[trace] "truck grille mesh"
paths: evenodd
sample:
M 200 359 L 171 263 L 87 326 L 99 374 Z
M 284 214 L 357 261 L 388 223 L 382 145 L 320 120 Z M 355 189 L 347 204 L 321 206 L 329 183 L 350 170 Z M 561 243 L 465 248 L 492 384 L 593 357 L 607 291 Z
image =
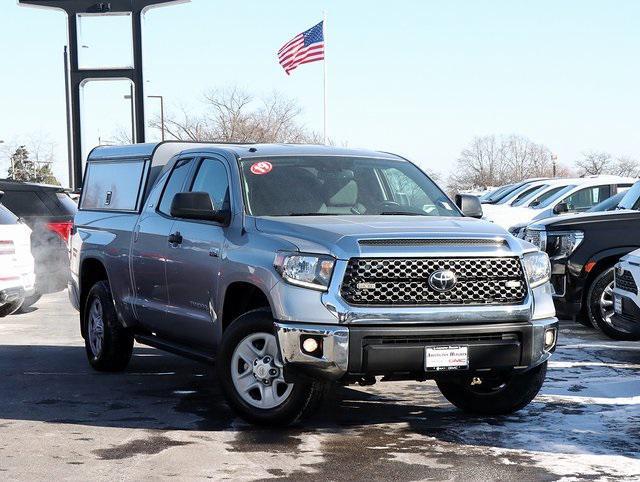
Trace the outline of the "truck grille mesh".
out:
M 521 264 L 517 257 L 508 258 L 354 258 L 350 259 L 341 288 L 341 295 L 348 303 L 356 305 L 427 305 L 518 304 L 523 302 L 526 294 L 526 284 Z M 453 271 L 457 278 L 457 283 L 451 290 L 443 292 L 436 291 L 429 285 L 428 278 L 434 271 L 445 269 Z
M 615 286 L 620 289 L 631 293 L 638 294 L 637 287 L 634 278 L 630 272 L 625 270 L 621 275 L 616 269 L 615 278 Z

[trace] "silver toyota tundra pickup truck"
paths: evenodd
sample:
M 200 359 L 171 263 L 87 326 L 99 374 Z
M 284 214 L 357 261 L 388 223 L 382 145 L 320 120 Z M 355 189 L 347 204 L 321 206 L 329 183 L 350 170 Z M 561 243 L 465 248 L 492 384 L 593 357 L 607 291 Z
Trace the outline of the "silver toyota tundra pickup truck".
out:
M 446 399 L 464 411 L 482 414 L 506 414 L 524 407 L 536 396 L 545 378 L 547 362 L 556 345 L 558 327 L 549 285 L 550 265 L 546 254 L 481 218 L 482 210 L 476 197 L 459 195 L 454 203 L 420 169 L 402 157 L 383 152 L 300 145 L 238 145 L 167 143 L 95 148 L 88 158 L 82 194 L 72 233 L 70 299 L 80 313 L 80 326 L 89 362 L 98 371 L 122 371 L 128 366 L 134 341 L 215 365 L 220 385 L 231 407 L 245 419 L 258 424 L 288 424 L 313 412 L 333 383 L 369 385 L 380 380 L 434 380 Z

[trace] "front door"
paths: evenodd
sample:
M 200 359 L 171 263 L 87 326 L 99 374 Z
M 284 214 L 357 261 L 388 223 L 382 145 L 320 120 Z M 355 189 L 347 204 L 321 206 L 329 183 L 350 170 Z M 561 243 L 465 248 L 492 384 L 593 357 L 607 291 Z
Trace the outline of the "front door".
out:
M 180 241 L 170 245 L 167 256 L 168 315 L 182 341 L 208 348 L 215 347 L 215 331 L 218 308 L 215 303 L 217 292 L 221 257 L 223 253 L 226 227 L 213 222 L 177 219 L 172 227 L 173 239 Z M 205 158 L 200 161 L 188 191 L 209 193 L 215 210 L 230 210 L 229 180 L 228 169 L 224 160 L 216 158 Z
M 175 193 L 182 191 L 187 180 L 194 161 L 190 159 L 184 159 L 177 162 L 172 171 L 157 209 L 152 208 L 143 212 L 134 230 L 131 253 L 131 267 L 134 289 L 134 303 L 136 315 L 143 326 L 162 336 L 170 335 L 167 321 L 166 310 L 168 303 L 168 294 L 166 278 L 166 258 L 169 247 L 168 239 L 175 220 L 171 218 L 169 214 L 171 202 Z

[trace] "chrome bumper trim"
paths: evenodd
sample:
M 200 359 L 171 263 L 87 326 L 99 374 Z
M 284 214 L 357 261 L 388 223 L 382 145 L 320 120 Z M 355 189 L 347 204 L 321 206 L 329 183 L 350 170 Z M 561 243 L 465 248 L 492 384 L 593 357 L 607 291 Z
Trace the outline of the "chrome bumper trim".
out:
M 339 326 L 323 325 L 310 325 L 299 323 L 285 323 L 275 322 L 275 327 L 282 360 L 286 364 L 303 366 L 310 372 L 315 372 L 325 378 L 336 380 L 343 376 L 347 372 L 349 347 L 349 332 L 347 328 Z M 323 336 L 323 352 L 321 357 L 310 356 L 302 352 L 300 338 L 304 335 Z
M 302 368 L 311 375 L 330 380 L 338 380 L 347 373 L 349 366 L 349 328 L 344 326 L 318 325 L 312 324 L 275 322 L 275 326 L 280 353 L 285 366 Z M 530 321 L 526 324 L 519 324 L 518 331 L 523 334 L 523 359 L 528 363 L 513 368 L 524 370 L 535 367 L 548 360 L 555 349 L 555 344 L 550 350 L 545 350 L 544 343 L 546 329 L 554 328 L 558 330 L 558 320 L 554 316 Z M 323 336 L 323 352 L 321 357 L 310 356 L 302 352 L 300 338 L 305 335 Z M 486 331 L 486 325 L 476 324 L 468 327 L 469 334 L 475 331 Z M 466 328 L 451 326 L 452 332 L 458 332 Z M 431 328 L 423 325 L 420 329 L 428 333 Z M 442 326 L 434 329 L 441 331 L 447 328 Z M 499 326 L 495 324 L 491 327 L 497 331 Z M 397 327 L 387 326 L 392 329 Z

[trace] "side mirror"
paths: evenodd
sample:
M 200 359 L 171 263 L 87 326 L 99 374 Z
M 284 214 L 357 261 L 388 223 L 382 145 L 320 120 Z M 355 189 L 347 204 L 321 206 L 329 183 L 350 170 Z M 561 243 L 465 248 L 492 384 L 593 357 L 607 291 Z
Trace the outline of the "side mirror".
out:
M 0 191 L 0 202 L 4 196 L 4 192 L 2 191 Z
M 465 194 L 456 194 L 455 198 L 455 202 L 465 216 L 469 217 L 478 218 L 482 218 L 483 214 L 482 206 L 478 197 L 473 195 Z
M 223 224 L 228 223 L 229 215 L 228 211 L 216 211 L 209 194 L 205 192 L 182 192 L 176 194 L 172 202 L 170 212 L 173 217 L 179 218 L 212 221 Z
M 561 202 L 556 205 L 553 209 L 553 213 L 557 215 L 562 214 L 568 213 L 569 209 L 567 203 L 563 202 Z

